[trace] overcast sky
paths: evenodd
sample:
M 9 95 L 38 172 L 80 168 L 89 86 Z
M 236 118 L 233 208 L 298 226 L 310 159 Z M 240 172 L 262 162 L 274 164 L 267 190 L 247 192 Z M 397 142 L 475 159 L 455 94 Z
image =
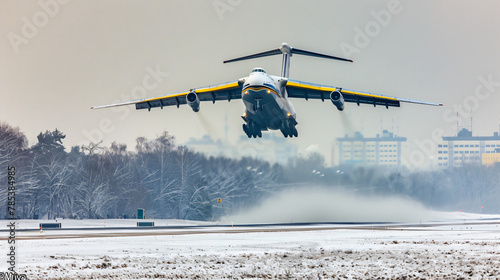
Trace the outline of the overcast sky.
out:
M 290 78 L 317 83 L 396 96 L 445 103 L 443 108 L 407 104 L 387 110 L 382 107 L 347 105 L 344 112 L 338 112 L 331 102 L 292 100 L 297 112 L 299 139 L 290 139 L 303 151 L 314 144 L 329 159 L 336 138 L 360 129 L 369 138 L 386 128 L 408 138 L 405 162 L 423 167 L 434 154 L 430 144 L 442 133 L 453 136 L 456 132 L 456 111 L 459 111 L 460 126 L 470 126 L 469 114 L 472 110 L 474 135 L 491 135 L 499 129 L 500 117 L 500 36 L 500 1 L 409 1 L 258 1 L 236 0 L 198 1 L 70 1 L 66 0 L 14 1 L 2 0 L 0 4 L 0 93 L 1 100 L 0 120 L 21 128 L 33 145 L 39 132 L 57 128 L 67 134 L 66 147 L 84 144 L 102 137 L 106 145 L 114 141 L 127 144 L 132 151 L 137 136 L 154 138 L 165 130 L 176 136 L 179 145 L 191 138 L 209 134 L 216 139 L 224 137 L 224 128 L 227 116 L 230 143 L 236 145 L 243 134 L 241 114 L 245 111 L 241 101 L 202 103 L 200 112 L 196 114 L 188 107 L 146 110 L 90 110 L 89 107 L 145 96 L 151 97 L 234 80 L 248 75 L 252 68 L 259 66 L 276 75 L 280 73 L 281 57 L 277 56 L 223 65 L 223 60 L 279 47 L 284 41 L 295 47 L 350 58 L 354 64 L 294 55 L 291 63 Z

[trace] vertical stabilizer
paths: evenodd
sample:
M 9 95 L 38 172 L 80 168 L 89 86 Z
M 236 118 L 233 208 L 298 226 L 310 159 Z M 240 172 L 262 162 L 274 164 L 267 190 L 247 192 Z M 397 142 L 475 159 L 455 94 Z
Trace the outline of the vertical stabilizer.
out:
M 292 55 L 292 49 L 287 43 L 283 43 L 281 47 L 279 48 L 283 55 L 282 61 L 282 65 L 281 76 L 287 78 L 289 78 L 290 60 L 292 59 L 290 59 Z

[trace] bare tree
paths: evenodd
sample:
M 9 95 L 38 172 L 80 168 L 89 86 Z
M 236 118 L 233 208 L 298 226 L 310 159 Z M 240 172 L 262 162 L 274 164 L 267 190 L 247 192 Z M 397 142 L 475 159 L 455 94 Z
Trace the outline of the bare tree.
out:
M 94 219 L 107 217 L 110 211 L 113 207 L 113 203 L 115 199 L 110 190 L 109 178 L 110 171 L 113 170 L 105 156 L 97 155 L 87 156 L 82 168 L 75 190 L 76 195 L 75 200 L 79 208 L 76 214 L 80 217 Z
M 81 150 L 85 153 L 91 156 L 95 154 L 97 154 L 104 149 L 101 145 L 103 142 L 103 140 L 100 141 L 96 143 L 92 142 L 87 145 L 83 145 L 81 146 Z M 111 148 L 113 149 L 114 147 L 112 146 Z M 114 141 L 113 144 L 116 144 Z

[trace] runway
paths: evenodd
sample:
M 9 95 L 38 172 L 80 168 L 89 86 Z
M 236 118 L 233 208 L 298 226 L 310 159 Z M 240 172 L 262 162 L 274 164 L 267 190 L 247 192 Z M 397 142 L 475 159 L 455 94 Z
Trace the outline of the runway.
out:
M 447 227 L 449 231 L 458 230 L 474 231 L 480 225 L 495 225 L 500 228 L 500 219 L 496 218 L 489 219 L 485 219 L 454 221 L 431 222 L 421 223 L 392 223 L 378 222 L 354 223 L 347 222 L 337 223 L 333 222 L 323 223 L 293 223 L 271 224 L 250 224 L 228 225 L 184 225 L 148 227 L 80 227 L 70 228 L 48 229 L 41 231 L 35 228 L 27 229 L 20 229 L 17 231 L 16 240 L 59 239 L 96 238 L 154 236 L 209 234 L 233 234 L 250 233 L 283 232 L 318 231 L 341 230 L 367 230 L 390 231 L 445 231 Z M 8 240 L 2 233 L 0 240 Z M 9 230 L 1 230 L 0 232 L 4 232 Z

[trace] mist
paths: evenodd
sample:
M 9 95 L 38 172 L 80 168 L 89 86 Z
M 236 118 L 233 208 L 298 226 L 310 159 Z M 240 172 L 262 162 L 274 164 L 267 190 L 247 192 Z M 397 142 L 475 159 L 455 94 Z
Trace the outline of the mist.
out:
M 206 133 L 216 139 L 221 138 L 223 138 L 220 131 L 209 121 L 210 117 L 206 115 L 208 114 L 207 113 L 201 110 L 195 114 L 204 130 L 206 131 Z
M 244 210 L 233 216 L 226 217 L 230 222 L 239 223 L 270 223 L 311 222 L 420 222 L 445 218 L 445 213 L 427 209 L 420 203 L 409 198 L 394 196 L 364 195 L 354 191 L 325 189 L 325 187 L 300 187 L 302 188 L 284 190 L 264 200 L 257 206 Z
M 343 130 L 347 135 L 354 136 L 354 133 L 356 130 L 351 120 L 347 115 L 345 112 L 340 112 L 340 118 L 342 125 Z

